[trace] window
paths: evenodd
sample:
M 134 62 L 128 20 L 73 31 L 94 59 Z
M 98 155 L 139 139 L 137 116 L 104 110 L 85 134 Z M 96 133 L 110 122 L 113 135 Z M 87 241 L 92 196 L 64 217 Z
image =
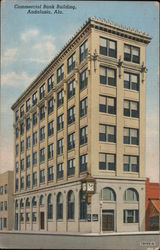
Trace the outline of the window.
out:
M 44 162 L 45 160 L 45 148 L 41 148 L 43 149 L 40 149 L 40 163 Z
M 134 63 L 138 63 L 139 65 L 140 61 L 140 48 L 133 46 L 125 44 L 124 45 L 124 59 L 125 61 L 129 61 Z
M 26 187 L 29 188 L 31 184 L 30 179 L 30 175 L 27 175 L 26 178 Z
M 68 124 L 70 124 L 75 121 L 75 106 L 71 107 L 68 111 Z
M 58 154 L 63 154 L 63 145 L 64 141 L 63 138 L 57 141 L 57 154 L 60 155 Z
M 17 210 L 18 206 L 18 200 L 16 200 L 15 203 L 15 207 Z
M 18 155 L 19 147 L 18 143 L 16 146 L 16 157 Z
M 34 113 L 33 114 L 32 119 L 33 125 L 34 127 L 37 123 L 37 112 L 36 112 Z
M 58 131 L 62 129 L 63 129 L 64 125 L 64 114 L 63 114 L 57 117 L 57 129 Z
M 33 146 L 37 144 L 37 132 L 34 132 L 33 135 Z
M 32 222 L 36 222 L 37 220 L 37 213 L 36 212 L 32 212 Z
M 61 192 L 59 192 L 57 196 L 57 219 L 63 219 L 63 196 Z
M 80 191 L 79 200 L 80 198 L 80 219 L 82 220 L 86 220 L 87 218 L 87 207 L 86 194 L 85 196 L 84 192 Z
M 126 201 L 133 202 L 137 202 L 139 200 L 139 196 L 137 191 L 134 189 L 130 188 L 126 190 L 124 194 L 124 200 Z
M 48 181 L 53 181 L 54 177 L 53 166 L 49 167 L 48 168 Z
M 53 112 L 54 107 L 53 98 L 53 96 L 48 102 L 48 115 Z
M 20 162 L 20 166 L 22 172 L 24 169 L 24 159 L 21 159 Z
M 35 92 L 32 96 L 32 104 L 33 106 L 36 105 L 37 101 L 37 92 Z
M 48 147 L 48 160 L 52 159 L 53 157 L 54 144 L 52 143 L 53 144 L 49 144 Z
M 86 126 L 80 129 L 80 145 L 82 145 L 86 143 L 87 143 L 88 137 L 88 127 Z
M 124 72 L 124 88 L 134 90 L 139 91 L 139 75 L 134 74 L 130 73 Z
M 30 97 L 26 102 L 26 112 L 28 112 L 30 108 Z
M 19 134 L 19 130 L 20 129 L 16 128 L 16 138 L 18 138 Z
M 62 65 L 59 69 L 58 67 L 57 74 L 57 85 L 62 79 L 63 81 L 64 75 L 64 65 Z
M 45 182 L 45 170 L 43 169 L 44 170 L 40 170 L 40 184 Z
M 26 131 L 30 129 L 30 118 L 27 118 L 26 121 Z
M 7 201 L 5 201 L 4 204 L 4 210 L 7 211 Z
M 7 228 L 7 218 L 3 218 L 3 228 Z
M 124 100 L 124 116 L 132 117 L 137 118 L 139 117 L 139 103 L 134 101 Z
M 24 140 L 20 142 L 22 143 L 20 144 L 21 146 L 21 152 L 24 152 Z
M 39 205 L 42 206 L 44 205 L 44 197 L 45 196 L 41 195 L 39 201 Z
M 113 189 L 106 187 L 108 188 L 103 188 L 101 191 L 100 197 L 101 195 L 101 200 L 106 201 L 116 201 L 116 197 L 115 193 Z
M 24 115 L 24 106 L 23 104 L 20 108 L 20 117 L 23 117 Z
M 74 148 L 75 148 L 75 133 L 71 133 L 73 134 L 68 135 L 68 150 L 70 150 Z
M 115 171 L 116 169 L 116 156 L 115 154 L 101 153 L 99 155 L 99 169 L 102 170 L 110 170 Z
M 123 143 L 126 144 L 139 145 L 139 130 L 137 129 L 128 128 L 124 128 L 124 132 Z
M 116 69 L 108 68 L 100 66 L 100 83 L 106 85 L 116 86 Z
M 100 124 L 99 127 L 99 140 L 102 141 L 107 142 L 111 142 L 115 143 L 116 141 L 116 128 L 117 127 L 108 125 Z
M 1 186 L 0 189 L 0 195 L 3 195 L 3 186 Z
M 86 172 L 87 170 L 88 159 L 88 155 L 86 153 L 85 155 L 81 155 L 80 158 L 80 167 L 79 165 L 80 169 L 80 174 L 82 172 Z
M 82 117 L 87 114 L 87 97 L 85 98 L 84 99 L 80 101 L 80 117 Z
M 17 110 L 15 114 L 16 122 L 18 121 L 19 117 L 19 110 Z
M 20 204 L 20 208 L 24 208 L 24 202 L 22 198 L 21 197 Z
M 23 135 L 24 133 L 24 125 L 23 121 L 20 125 L 20 134 Z
M 37 203 L 35 195 L 32 199 L 32 205 L 33 207 L 37 206 Z
M 0 205 L 0 211 L 3 211 L 3 202 L 1 202 Z
M 26 222 L 29 222 L 30 220 L 30 213 L 27 212 L 26 215 Z
M 117 45 L 116 41 L 110 40 L 106 38 L 100 37 L 100 40 L 99 53 L 103 55 L 116 58 L 117 56 Z
M 75 67 L 75 55 L 76 57 L 75 52 L 67 61 L 67 73 L 69 74 Z
M 54 131 L 54 121 L 52 121 L 48 123 L 48 136 L 49 136 L 53 135 Z
M 84 71 L 80 73 L 80 90 L 84 89 L 87 85 L 88 83 L 88 69 L 85 69 Z
M 45 139 L 45 127 L 41 127 L 43 128 L 40 128 L 40 141 L 41 141 Z
M 45 106 L 44 105 L 40 107 L 40 119 L 41 121 L 44 117 L 45 119 Z
M 48 197 L 47 201 L 48 211 L 48 219 L 53 219 L 53 205 L 52 194 L 49 194 Z
M 26 168 L 29 168 L 30 166 L 30 155 L 26 156 Z
M 37 152 L 33 152 L 33 165 L 37 164 Z
M 74 219 L 74 215 L 75 203 L 75 199 L 74 194 L 72 190 L 71 189 L 68 193 L 68 219 Z
M 123 158 L 123 170 L 126 172 L 139 172 L 139 158 L 138 156 L 124 155 Z
M 29 135 L 26 139 L 26 149 L 30 148 L 30 137 Z
M 21 223 L 24 222 L 24 213 L 20 213 L 20 221 Z
M 88 54 L 88 41 L 87 40 L 80 46 L 79 53 L 79 57 L 81 63 L 87 56 Z
M 26 207 L 30 207 L 30 203 L 29 196 L 26 200 Z
M 57 108 L 63 104 L 64 102 L 64 90 L 62 89 L 61 91 L 57 93 Z
M 99 111 L 102 112 L 112 114 L 116 114 L 116 98 L 112 97 L 104 96 L 100 96 L 100 100 Z
M 70 159 L 69 161 L 68 159 L 67 166 L 67 175 L 70 176 L 75 174 L 75 159 Z
M 20 182 L 20 186 L 22 190 L 24 187 L 24 177 L 21 177 Z
M 48 79 L 47 83 L 48 89 L 48 93 L 53 89 L 54 83 L 54 75 L 53 75 Z
M 37 172 L 33 172 L 33 186 L 36 186 L 37 184 Z
M 43 84 L 40 88 L 40 101 L 45 95 L 45 84 Z
M 57 163 L 57 179 L 63 178 L 64 170 L 64 164 L 63 163 L 59 163 L 58 165 Z
M 19 169 L 19 164 L 20 163 L 16 162 L 16 173 L 18 173 Z
M 17 178 L 16 180 L 15 187 L 15 191 L 18 191 L 18 187 L 19 185 L 18 184 L 19 180 Z
M 75 79 L 69 83 L 67 88 L 68 90 L 68 99 L 72 98 L 71 97 L 75 95 Z
M 124 215 L 123 222 L 126 223 L 138 223 L 139 221 L 139 211 L 137 210 L 124 210 Z

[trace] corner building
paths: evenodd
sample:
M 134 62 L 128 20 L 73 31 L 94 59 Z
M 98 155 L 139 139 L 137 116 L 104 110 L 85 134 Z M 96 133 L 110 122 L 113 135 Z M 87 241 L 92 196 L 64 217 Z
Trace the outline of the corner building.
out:
M 145 229 L 145 98 L 145 49 L 151 38 L 147 34 L 114 24 L 103 19 L 89 18 L 82 28 L 77 32 L 52 61 L 39 75 L 12 106 L 15 116 L 14 126 L 15 134 L 15 223 L 15 230 L 29 230 L 37 231 L 41 230 L 57 232 L 105 232 L 140 231 Z

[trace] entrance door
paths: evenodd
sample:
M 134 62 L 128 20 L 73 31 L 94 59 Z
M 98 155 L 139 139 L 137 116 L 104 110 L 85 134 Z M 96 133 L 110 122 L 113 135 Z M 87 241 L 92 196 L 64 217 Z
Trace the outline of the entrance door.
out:
M 102 210 L 102 231 L 114 231 L 114 210 Z
M 43 231 L 44 227 L 44 212 L 40 212 L 40 229 L 42 229 Z

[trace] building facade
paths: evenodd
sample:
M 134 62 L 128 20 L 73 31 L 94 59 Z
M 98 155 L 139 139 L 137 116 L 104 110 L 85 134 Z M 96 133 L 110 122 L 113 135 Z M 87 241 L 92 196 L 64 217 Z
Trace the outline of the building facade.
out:
M 14 215 L 13 211 L 14 197 L 13 199 L 14 189 L 14 172 L 12 171 L 7 171 L 7 172 L 0 174 L 0 231 L 2 230 L 4 231 L 13 229 L 13 225 L 14 219 L 13 220 Z
M 15 136 L 15 229 L 22 230 L 44 230 L 62 232 L 138 231 L 145 229 L 145 163 L 144 159 L 145 155 L 145 50 L 151 39 L 147 34 L 117 25 L 102 19 L 90 18 L 53 60 L 24 92 L 12 106 L 15 116 L 14 126 Z

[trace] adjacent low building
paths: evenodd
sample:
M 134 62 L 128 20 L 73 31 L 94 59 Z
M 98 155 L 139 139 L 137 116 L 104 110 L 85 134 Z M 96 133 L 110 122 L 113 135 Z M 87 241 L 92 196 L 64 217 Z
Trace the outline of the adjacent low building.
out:
M 15 169 L 14 173 L 15 185 L 15 229 L 22 230 L 37 231 L 41 230 L 61 232 L 141 231 L 145 229 L 145 113 L 145 94 L 146 82 L 145 78 L 146 69 L 145 64 L 146 46 L 152 40 L 149 35 L 132 29 L 116 25 L 103 19 L 89 18 L 83 26 L 71 39 L 50 63 L 21 95 L 12 107 L 14 114 L 15 156 Z
M 13 229 L 14 215 L 13 211 L 14 207 L 14 200 L 13 196 L 14 190 L 14 172 L 12 171 L 8 171 L 1 174 L 0 175 L 0 230 L 6 231 L 7 230 L 11 230 Z

